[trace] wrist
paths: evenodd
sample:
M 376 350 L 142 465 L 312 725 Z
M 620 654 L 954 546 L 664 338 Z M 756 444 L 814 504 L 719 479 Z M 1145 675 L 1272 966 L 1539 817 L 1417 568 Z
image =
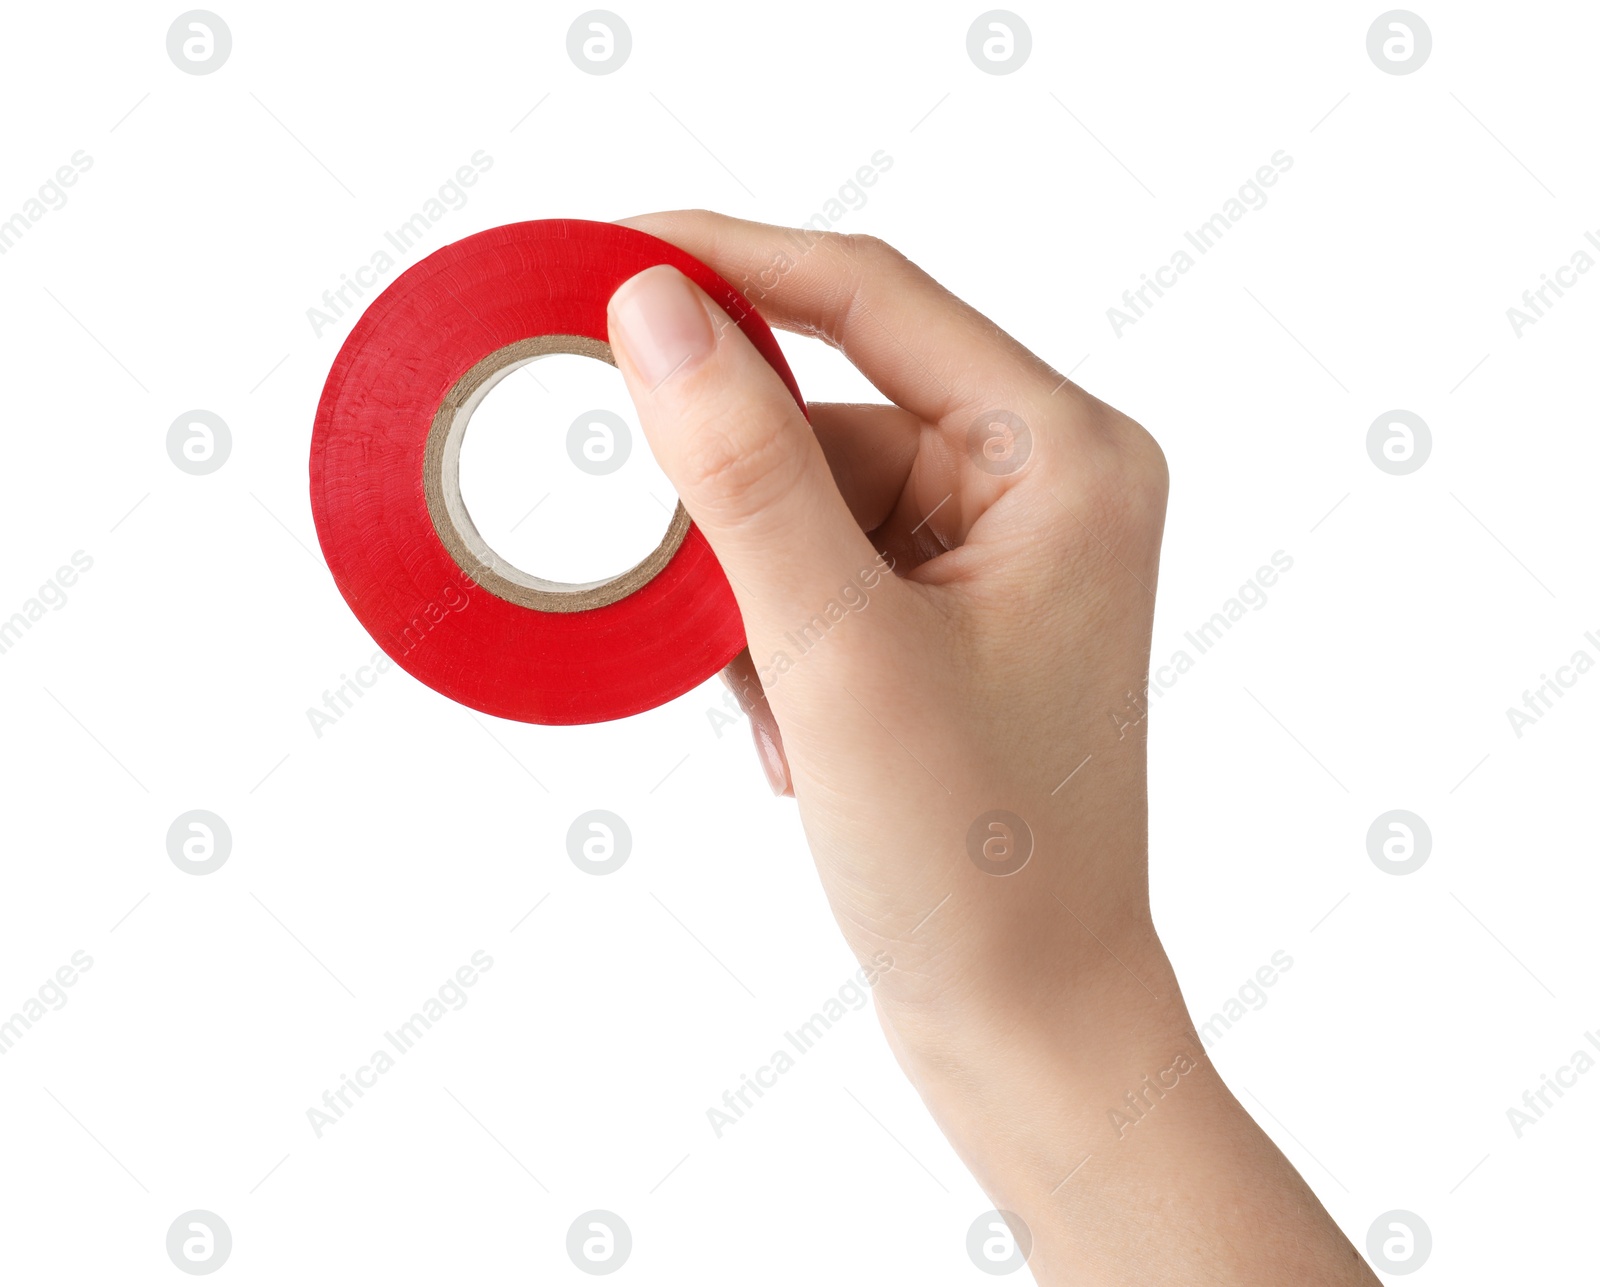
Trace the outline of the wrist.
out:
M 1099 961 L 1084 961 L 1055 987 L 1038 986 L 1000 998 L 969 996 L 941 1006 L 906 1007 L 880 988 L 874 991 L 879 1015 L 894 1054 L 943 1131 L 986 1190 L 997 1198 L 1022 1191 L 1048 1193 L 1085 1157 L 1118 1142 L 1185 1085 L 1214 1078 L 1165 952 L 1151 927 L 1098 944 Z
M 1220 1287 L 1224 1284 L 1294 1282 L 1376 1287 L 1375 1278 L 1295 1171 L 1224 1086 L 1187 1013 L 1165 953 L 1152 932 L 1142 944 L 1119 944 L 1113 968 L 1074 982 L 1061 1005 L 1045 1015 L 1018 1006 L 937 1034 L 890 1009 L 884 1018 L 891 1046 L 940 1127 L 1012 1230 L 1038 1284 L 1101 1287 L 1129 1281 L 1129 1259 L 1141 1266 L 1138 1280 L 1152 1287 Z
M 1061 907 L 1047 939 L 1033 941 L 1016 926 L 1000 941 L 981 943 L 973 926 L 962 926 L 938 946 L 922 950 L 904 941 L 893 944 L 893 965 L 878 980 L 873 995 L 879 1018 L 898 1055 L 919 1071 L 980 1077 L 1000 1071 L 991 1063 L 1011 1063 L 1014 1049 L 1037 1051 L 1064 1073 L 1090 1069 L 1100 1053 L 1109 1053 L 1139 1034 L 1191 1029 L 1169 958 L 1146 913 L 1095 917 L 1095 928 Z

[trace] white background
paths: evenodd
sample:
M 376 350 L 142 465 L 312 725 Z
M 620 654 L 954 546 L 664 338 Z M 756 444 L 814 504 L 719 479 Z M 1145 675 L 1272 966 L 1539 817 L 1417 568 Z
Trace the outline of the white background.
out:
M 615 1210 L 633 1229 L 633 1281 L 977 1283 L 965 1230 L 989 1206 L 902 1080 L 868 1010 L 852 1014 L 720 1140 L 705 1113 L 853 972 L 821 896 L 791 803 L 769 800 L 743 725 L 715 735 L 716 682 L 650 714 L 604 726 L 542 729 L 473 716 L 395 669 L 319 739 L 305 713 L 374 651 L 322 564 L 308 507 L 307 448 L 320 385 L 354 315 L 316 337 L 305 313 L 481 148 L 494 164 L 395 272 L 448 241 L 506 222 L 703 205 L 780 224 L 805 221 L 881 148 L 894 164 L 839 228 L 883 235 L 1077 381 L 1148 425 L 1171 459 L 1173 490 L 1154 643 L 1159 664 L 1279 549 L 1295 560 L 1268 599 L 1153 704 L 1152 871 L 1158 922 L 1201 1019 L 1281 948 L 1295 965 L 1213 1051 L 1224 1074 L 1360 1247 L 1379 1212 L 1413 1210 L 1434 1234 L 1419 1282 L 1547 1281 L 1589 1265 L 1599 1069 L 1517 1139 L 1505 1113 L 1596 1029 L 1593 673 L 1518 739 L 1504 713 L 1600 629 L 1593 574 L 1597 272 L 1518 339 L 1505 312 L 1600 229 L 1593 65 L 1600 13 L 1582 4 L 1426 5 L 1434 52 L 1414 75 L 1378 71 L 1364 45 L 1379 3 L 1024 7 L 1033 54 L 1014 75 L 984 75 L 965 52 L 978 4 L 619 5 L 634 49 L 618 73 L 585 75 L 565 51 L 576 6 L 219 4 L 234 49 L 213 75 L 180 73 L 164 47 L 177 5 L 27 6 L 9 13 L 0 60 L 0 219 L 18 210 L 80 148 L 93 166 L 0 260 L 8 414 L 0 617 L 17 610 L 79 549 L 94 565 L 0 660 L 6 821 L 0 1014 L 17 1008 L 80 949 L 94 966 L 0 1061 L 0 1274 L 14 1283 L 175 1282 L 163 1243 L 174 1216 L 203 1207 L 230 1225 L 229 1281 L 579 1282 L 564 1236 L 580 1211 Z M 656 539 L 670 499 L 644 448 L 612 479 L 586 479 L 551 446 L 591 389 L 558 381 L 500 409 L 552 433 L 482 495 L 506 527 L 547 494 L 509 552 L 537 573 L 618 570 Z M 402 1064 L 318 1140 L 305 1113 L 479 948 L 496 964 Z M 1294 164 L 1256 209 L 1120 339 L 1105 313 L 1281 148 Z M 595 878 L 567 859 L 566 827 L 591 807 L 623 815 L 635 847 L 619 873 Z M 1434 852 L 1415 875 L 1381 873 L 1365 852 L 1371 820 L 1397 807 L 1427 819 Z M 1367 459 L 1367 426 L 1392 407 L 1420 414 L 1434 434 L 1426 466 L 1395 478 Z M 234 444 L 219 472 L 190 477 L 167 459 L 167 426 L 193 407 L 221 415 Z M 167 826 L 197 807 L 227 820 L 232 857 L 204 878 L 168 861 Z M 812 400 L 869 396 L 864 381 L 821 345 L 782 337 Z M 616 550 L 600 524 L 633 515 Z

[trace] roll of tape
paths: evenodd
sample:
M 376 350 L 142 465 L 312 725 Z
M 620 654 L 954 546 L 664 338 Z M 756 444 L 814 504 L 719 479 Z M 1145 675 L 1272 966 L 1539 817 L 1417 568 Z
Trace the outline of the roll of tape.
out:
M 500 378 L 549 353 L 574 353 L 612 362 L 606 326 L 606 302 L 623 281 L 654 264 L 671 264 L 696 283 L 749 338 L 805 410 L 799 391 L 771 332 L 740 293 L 708 268 L 669 243 L 619 225 L 553 219 L 497 227 L 444 247 L 401 275 L 365 310 L 335 359 L 318 406 L 311 451 L 311 503 L 324 556 L 347 603 L 384 652 L 414 677 L 455 701 L 499 717 L 544 724 L 595 723 L 648 710 L 686 692 L 724 667 L 745 644 L 742 620 L 723 572 L 680 503 L 661 546 L 634 568 L 609 581 L 570 586 L 533 576 L 498 557 L 479 534 L 461 497 L 457 461 L 470 414 Z

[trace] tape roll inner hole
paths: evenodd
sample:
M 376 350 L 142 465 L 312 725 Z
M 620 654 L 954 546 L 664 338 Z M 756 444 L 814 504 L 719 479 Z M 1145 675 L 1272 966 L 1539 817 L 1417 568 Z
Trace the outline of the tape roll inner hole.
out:
M 682 544 L 691 522 L 680 500 L 663 539 L 653 552 L 617 577 L 579 584 L 554 581 L 521 570 L 496 553 L 480 534 L 469 513 L 460 487 L 460 452 L 472 414 L 499 380 L 538 358 L 558 353 L 585 356 L 616 366 L 609 344 L 585 336 L 551 335 L 520 340 L 487 355 L 466 372 L 444 398 L 434 418 L 425 449 L 423 479 L 426 502 L 437 535 L 458 566 L 480 586 L 503 599 L 542 612 L 583 612 L 620 601 L 647 584 L 665 567 Z

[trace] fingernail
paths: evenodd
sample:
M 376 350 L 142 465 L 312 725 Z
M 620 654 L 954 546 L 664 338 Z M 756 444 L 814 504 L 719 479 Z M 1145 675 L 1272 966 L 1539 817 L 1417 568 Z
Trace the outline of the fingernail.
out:
M 609 308 L 612 330 L 629 360 L 653 390 L 673 374 L 709 354 L 717 342 L 710 320 L 691 283 L 676 269 L 668 265 L 657 265 L 630 278 L 613 294 Z
M 761 719 L 752 718 L 752 731 L 765 774 L 774 795 L 783 796 L 790 793 L 787 765 L 783 753 L 771 731 Z

